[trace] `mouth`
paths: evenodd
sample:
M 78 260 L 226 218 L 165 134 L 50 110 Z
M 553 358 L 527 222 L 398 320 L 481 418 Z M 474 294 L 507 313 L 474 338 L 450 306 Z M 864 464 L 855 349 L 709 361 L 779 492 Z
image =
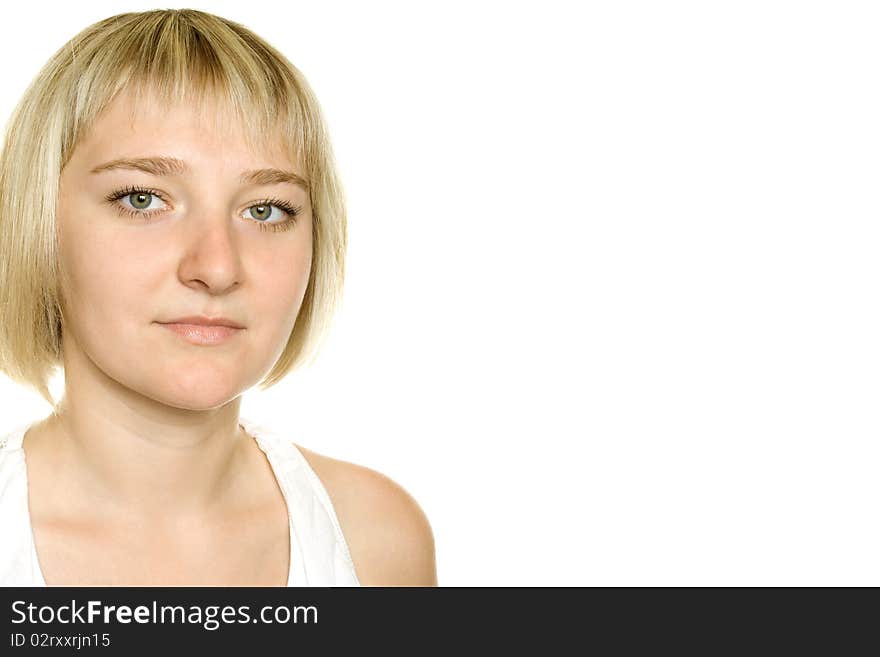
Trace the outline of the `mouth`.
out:
M 244 329 L 220 325 L 207 325 L 180 323 L 160 323 L 160 325 L 174 333 L 185 341 L 191 344 L 208 346 L 222 344 L 227 342 L 243 331 Z
M 231 319 L 224 317 L 212 317 L 201 315 L 191 315 L 189 316 L 183 316 L 165 321 L 161 321 L 158 323 L 180 324 L 206 326 L 224 326 L 237 329 L 246 328 L 239 323 Z

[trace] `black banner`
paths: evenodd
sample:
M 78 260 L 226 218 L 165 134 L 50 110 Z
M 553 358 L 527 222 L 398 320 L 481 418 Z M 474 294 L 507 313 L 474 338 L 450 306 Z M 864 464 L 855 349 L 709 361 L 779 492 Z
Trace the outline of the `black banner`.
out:
M 415 654 L 440 648 L 461 652 L 508 647 L 537 654 L 580 654 L 585 648 L 603 646 L 603 654 L 628 654 L 642 648 L 710 649 L 722 647 L 761 652 L 787 650 L 798 643 L 832 651 L 876 643 L 870 633 L 876 613 L 876 592 L 872 589 L 549 588 L 379 587 L 347 588 L 262 588 L 72 587 L 18 588 L 0 588 L 0 655 L 14 655 L 27 650 L 135 654 L 145 650 L 162 650 L 175 655 L 182 649 L 242 651 L 272 647 L 283 651 L 314 647 L 331 655 L 360 648 Z

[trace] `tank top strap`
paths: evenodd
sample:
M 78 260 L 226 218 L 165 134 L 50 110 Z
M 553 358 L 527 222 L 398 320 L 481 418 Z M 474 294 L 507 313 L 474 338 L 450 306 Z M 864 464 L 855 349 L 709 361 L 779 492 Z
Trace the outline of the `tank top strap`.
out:
M 0 437 L 0 529 L 0 587 L 19 586 L 33 587 L 45 585 L 36 557 L 28 509 L 28 497 L 27 474 L 24 451 L 21 449 L 24 435 L 32 423 L 28 423 L 6 430 Z
M 32 426 L 33 422 L 29 422 L 17 426 L 7 431 L 4 435 L 0 435 L 0 451 L 13 451 L 21 448 L 23 443 L 24 436 L 28 429 Z
M 300 562 L 292 564 L 291 575 L 292 585 L 331 586 L 360 586 L 348 546 L 331 500 L 325 487 L 293 440 L 270 428 L 240 417 L 239 422 L 268 456 L 288 507 L 291 523 L 292 548 Z

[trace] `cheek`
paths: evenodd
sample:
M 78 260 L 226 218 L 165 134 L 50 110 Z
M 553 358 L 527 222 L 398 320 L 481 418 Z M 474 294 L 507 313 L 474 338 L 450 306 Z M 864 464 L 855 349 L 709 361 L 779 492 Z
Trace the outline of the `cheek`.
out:
M 263 268 L 261 279 L 254 287 L 253 309 L 255 321 L 274 327 L 272 340 L 285 342 L 296 322 L 309 281 L 310 262 L 309 253 L 299 253 L 268 268 Z
M 310 280 L 310 270 L 312 257 L 310 248 L 307 250 L 301 248 L 292 261 L 292 266 L 288 268 L 288 273 L 283 282 L 278 283 L 287 287 L 288 312 L 293 314 L 294 319 L 301 305 L 306 290 Z
M 117 321 L 132 314 L 143 313 L 144 292 L 149 286 L 148 280 L 149 272 L 144 266 L 142 249 L 138 250 L 137 245 L 114 240 L 102 239 L 101 234 L 81 235 L 67 233 L 60 247 L 60 252 L 65 298 L 68 299 L 73 311 L 87 310 L 86 316 L 100 319 L 102 323 Z
M 285 274 L 266 279 L 260 288 L 259 295 L 254 306 L 259 308 L 256 318 L 262 317 L 267 320 L 271 318 L 273 324 L 281 325 L 279 329 L 282 333 L 291 329 L 300 309 L 307 282 L 308 272 L 302 275 L 288 267 Z

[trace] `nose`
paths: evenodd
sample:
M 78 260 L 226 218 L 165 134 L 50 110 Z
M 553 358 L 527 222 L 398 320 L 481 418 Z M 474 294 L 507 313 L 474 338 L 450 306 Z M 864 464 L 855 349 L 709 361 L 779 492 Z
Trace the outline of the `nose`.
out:
M 241 283 L 242 271 L 238 239 L 231 221 L 223 218 L 222 212 L 215 212 L 211 215 L 205 214 L 188 216 L 184 222 L 188 227 L 187 246 L 179 265 L 179 277 L 184 284 L 197 287 L 215 294 L 221 294 Z

